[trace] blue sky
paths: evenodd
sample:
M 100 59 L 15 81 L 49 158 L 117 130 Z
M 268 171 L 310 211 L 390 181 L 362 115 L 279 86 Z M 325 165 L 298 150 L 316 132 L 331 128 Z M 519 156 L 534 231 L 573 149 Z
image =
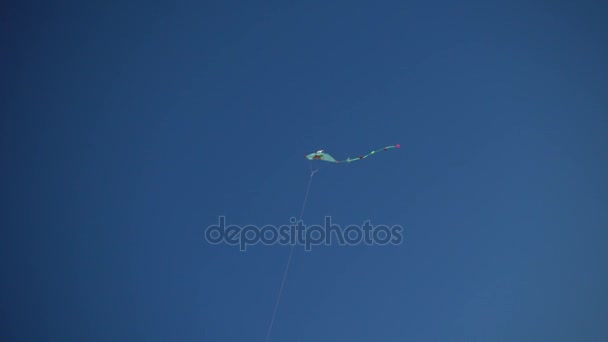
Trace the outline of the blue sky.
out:
M 208 244 L 203 233 L 223 215 L 233 225 L 283 225 L 300 213 L 311 167 L 303 155 L 322 149 L 341 159 L 400 142 L 402 147 L 350 165 L 321 164 L 313 179 L 304 216 L 305 224 L 321 224 L 327 214 L 339 225 L 371 223 L 403 226 L 403 243 L 397 246 L 319 246 L 309 252 L 296 248 L 270 341 L 602 341 L 608 333 L 608 257 L 605 246 L 608 241 L 608 85 L 606 8 L 598 3 L 401 1 L 269 2 L 140 1 L 66 2 L 25 1 L 2 4 L 2 63 L 0 135 L 2 205 L 0 327 L 5 341 L 264 341 L 290 247 L 256 245 L 241 253 L 235 246 Z

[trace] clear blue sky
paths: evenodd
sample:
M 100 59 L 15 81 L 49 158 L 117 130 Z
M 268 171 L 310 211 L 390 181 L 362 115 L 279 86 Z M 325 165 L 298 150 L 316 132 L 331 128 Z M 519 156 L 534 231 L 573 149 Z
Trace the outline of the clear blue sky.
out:
M 5 341 L 264 341 L 289 251 L 287 246 L 254 246 L 244 253 L 232 246 L 208 244 L 203 231 L 225 214 L 230 224 L 282 225 L 299 214 L 309 174 L 309 162 L 302 156 L 321 148 L 341 159 L 400 142 L 402 147 L 350 165 L 327 164 L 314 176 L 304 220 L 317 225 L 329 214 L 340 225 L 371 223 L 404 226 L 404 242 L 398 246 L 322 246 L 307 252 L 297 248 L 270 341 L 602 341 L 608 334 L 608 63 L 606 7 L 599 2 L 467 1 L 302 1 L 298 2 L 154 1 L 13 1 L 0 5 L 2 53 L 0 148 L 2 178 L 0 332 Z

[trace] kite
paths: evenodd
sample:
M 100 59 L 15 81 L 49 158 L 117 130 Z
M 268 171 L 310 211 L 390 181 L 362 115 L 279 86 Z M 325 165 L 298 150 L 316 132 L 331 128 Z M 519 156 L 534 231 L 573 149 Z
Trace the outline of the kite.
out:
M 400 144 L 396 144 L 372 151 L 366 155 L 362 155 L 357 158 L 348 158 L 344 160 L 337 160 L 323 150 L 319 150 L 316 152 L 305 155 L 306 158 L 311 161 L 316 160 L 324 161 L 334 163 L 349 163 L 353 161 L 364 159 L 381 151 L 386 151 L 393 148 L 400 148 Z M 285 270 L 284 269 L 282 280 L 277 296 L 273 312 L 270 320 L 270 324 L 266 336 L 266 342 L 269 341 L 274 323 L 277 311 L 282 295 L 287 274 L 288 273 L 296 244 L 291 244 L 291 249 Z M 312 180 L 314 175 L 319 170 L 313 170 L 311 165 L 311 172 L 300 214 L 300 218 L 297 222 L 301 222 L 305 209 Z
M 360 160 L 364 159 L 381 151 L 386 151 L 393 148 L 400 148 L 400 143 L 395 145 L 387 146 L 381 149 L 375 150 L 365 155 L 362 155 L 356 158 L 348 158 L 344 160 L 337 160 L 323 150 L 319 150 L 315 153 L 311 153 L 305 156 L 309 160 L 317 160 L 335 163 L 349 163 L 353 161 Z

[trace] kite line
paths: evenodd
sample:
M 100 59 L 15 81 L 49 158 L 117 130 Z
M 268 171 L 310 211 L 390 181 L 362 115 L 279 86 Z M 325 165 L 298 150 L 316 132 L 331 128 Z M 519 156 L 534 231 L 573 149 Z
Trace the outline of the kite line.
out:
M 266 342 L 268 342 L 270 337 L 276 314 L 284 287 L 285 282 L 287 274 L 289 269 L 293 254 L 296 244 L 293 242 L 290 252 L 286 267 L 283 276 L 281 284 L 275 305 L 273 313 L 266 337 Z M 313 170 L 311 164 L 311 172 L 307 188 L 301 210 L 300 215 L 298 222 L 302 220 L 303 215 L 307 201 L 308 196 L 313 176 L 319 170 Z

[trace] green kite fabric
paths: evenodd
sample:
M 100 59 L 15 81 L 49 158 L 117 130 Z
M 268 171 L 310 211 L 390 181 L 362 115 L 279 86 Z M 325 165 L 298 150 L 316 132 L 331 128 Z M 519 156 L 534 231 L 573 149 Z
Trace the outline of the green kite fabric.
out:
M 400 148 L 400 143 L 395 145 L 387 146 L 383 148 L 376 150 L 372 151 L 366 155 L 362 155 L 356 158 L 348 158 L 344 160 L 337 160 L 323 150 L 320 150 L 314 153 L 311 153 L 305 156 L 309 160 L 317 160 L 335 163 L 350 163 L 350 162 L 364 159 L 381 151 L 386 151 L 393 148 Z

